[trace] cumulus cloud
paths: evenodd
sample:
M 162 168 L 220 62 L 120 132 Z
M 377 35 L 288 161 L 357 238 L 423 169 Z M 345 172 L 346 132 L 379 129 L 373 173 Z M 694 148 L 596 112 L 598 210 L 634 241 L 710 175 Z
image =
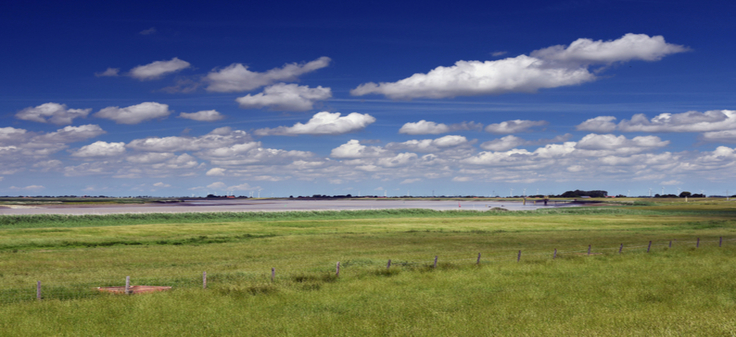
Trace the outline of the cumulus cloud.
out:
M 96 142 L 82 147 L 78 150 L 73 152 L 71 156 L 84 158 L 91 157 L 102 157 L 115 156 L 122 155 L 125 151 L 125 142 L 120 142 L 110 143 L 102 141 L 98 141 Z
M 629 154 L 638 153 L 657 148 L 666 146 L 671 142 L 662 140 L 658 137 L 654 136 L 641 136 L 628 139 L 624 136 L 617 136 L 610 134 L 589 134 L 584 137 L 576 144 L 575 148 L 581 150 L 590 150 L 594 152 L 593 155 L 599 150 L 601 155 L 624 154 Z
M 619 130 L 625 132 L 705 132 L 727 130 L 736 130 L 736 111 L 732 110 L 712 110 L 704 112 L 691 111 L 678 114 L 664 113 L 654 117 L 650 120 L 643 114 L 634 115 L 630 120 L 622 120 L 618 125 Z
M 95 75 L 97 77 L 115 77 L 119 76 L 119 73 L 120 69 L 118 68 L 112 68 L 108 67 L 104 72 L 96 72 Z
M 13 190 L 17 190 L 36 191 L 41 190 L 45 188 L 44 186 L 40 185 L 28 185 L 30 186 L 21 187 L 11 186 L 10 189 Z
M 205 111 L 200 111 L 192 113 L 180 113 L 179 116 L 180 118 L 191 119 L 191 120 L 209 122 L 216 121 L 224 119 L 224 116 L 215 110 L 203 110 Z
M 519 120 L 512 120 L 494 124 L 489 124 L 485 129 L 486 132 L 498 134 L 509 134 L 522 132 L 526 131 L 531 128 L 540 126 L 544 126 L 550 124 L 546 121 L 541 121 Z
M 496 94 L 502 94 L 512 92 L 535 92 L 539 89 L 582 84 L 596 79 L 595 75 L 589 71 L 589 66 L 596 64 L 606 65 L 611 63 L 635 60 L 656 61 L 667 55 L 687 51 L 686 47 L 666 43 L 662 36 L 649 36 L 642 34 L 627 34 L 617 40 L 609 41 L 594 41 L 587 39 L 579 39 L 567 46 L 553 46 L 532 52 L 529 56 L 523 55 L 492 61 L 458 61 L 451 67 L 440 66 L 425 74 L 418 73 L 396 82 L 365 83 L 350 91 L 352 95 L 359 96 L 370 94 L 381 94 L 394 99 L 435 98 Z
M 412 122 L 406 123 L 400 128 L 399 133 L 402 134 L 414 135 L 431 134 L 437 134 L 460 131 L 478 131 L 484 128 L 482 124 L 471 121 L 448 125 L 441 123 L 436 123 L 431 121 L 421 120 L 415 123 Z
M 503 137 L 502 138 L 489 141 L 480 144 L 480 148 L 489 151 L 506 151 L 521 146 L 543 145 L 551 143 L 565 142 L 573 136 L 569 134 L 560 135 L 550 139 L 527 140 L 511 135 Z
M 614 131 L 616 129 L 616 125 L 614 122 L 616 119 L 616 117 L 610 116 L 600 116 L 593 118 L 589 119 L 582 123 L 576 126 L 576 129 L 580 131 L 587 131 L 605 133 Z
M 366 146 L 360 144 L 359 140 L 351 140 L 346 143 L 332 150 L 330 156 L 333 158 L 358 158 L 379 157 L 388 152 L 384 149 L 376 146 Z
M 16 114 L 16 118 L 24 120 L 60 125 L 71 124 L 74 118 L 85 117 L 90 113 L 91 109 L 68 109 L 66 105 L 50 102 L 34 107 L 30 107 L 22 110 Z
M 167 188 L 172 186 L 170 184 L 166 184 L 162 182 L 156 182 L 158 183 L 154 183 L 153 186 L 159 188 Z
M 123 108 L 116 107 L 108 107 L 101 110 L 94 114 L 95 117 L 103 118 L 112 120 L 119 124 L 137 124 L 148 120 L 167 117 L 172 112 L 168 109 L 168 105 L 155 102 L 145 102 L 143 103 Z
M 206 135 L 199 137 L 182 137 L 178 136 L 164 137 L 151 137 L 143 139 L 137 139 L 128 143 L 126 147 L 134 150 L 154 152 L 168 152 L 197 151 L 224 147 L 228 147 L 236 143 L 247 143 L 252 141 L 245 131 L 237 130 L 232 130 L 228 127 L 216 129 Z
M 147 153 L 139 154 L 128 156 L 126 157 L 126 161 L 137 164 L 150 164 L 163 162 L 171 159 L 177 156 L 173 153 L 161 152 L 151 152 Z
M 465 137 L 456 135 L 449 135 L 435 139 L 411 140 L 400 143 L 390 143 L 386 145 L 386 149 L 397 150 L 406 150 L 420 152 L 432 152 L 441 150 L 466 144 L 469 142 Z
M 213 70 L 206 76 L 205 80 L 208 84 L 206 90 L 213 92 L 239 92 L 252 90 L 278 82 L 292 82 L 297 80 L 300 75 L 314 71 L 328 66 L 331 60 L 329 57 L 321 57 L 313 61 L 299 64 L 295 63 L 287 64 L 280 68 L 275 68 L 262 73 L 250 71 L 247 66 L 237 63 L 219 70 Z
M 723 130 L 725 131 L 720 131 L 704 132 L 701 137 L 701 140 L 711 142 L 719 142 L 736 143 L 736 130 Z
M 247 109 L 260 108 L 269 108 L 269 110 L 286 111 L 304 111 L 311 110 L 316 101 L 325 100 L 332 97 L 330 88 L 324 88 L 320 86 L 316 88 L 310 88 L 307 86 L 299 86 L 296 84 L 290 84 L 280 83 L 265 88 L 263 92 L 253 95 L 247 95 L 236 99 L 241 108 Z
M 72 126 L 67 126 L 54 132 L 45 134 L 32 139 L 31 142 L 38 141 L 49 143 L 69 143 L 81 141 L 91 138 L 93 138 L 106 133 L 102 128 L 97 125 L 88 124 L 90 125 Z
M 208 176 L 224 176 L 225 174 L 226 169 L 220 168 L 212 168 L 205 174 Z
M 405 179 L 399 184 L 409 184 L 421 181 L 423 179 L 417 178 L 411 178 L 409 179 Z
M 140 80 L 151 80 L 160 78 L 164 75 L 188 68 L 190 67 L 190 63 L 174 57 L 173 59 L 166 61 L 157 61 L 144 65 L 138 66 L 130 70 L 130 76 Z
M 362 114 L 354 112 L 342 117 L 341 113 L 319 112 L 312 117 L 306 124 L 298 123 L 291 127 L 287 127 L 283 126 L 271 129 L 271 128 L 258 129 L 253 133 L 260 136 L 273 135 L 289 135 L 289 136 L 306 134 L 311 135 L 336 135 L 359 131 L 376 121 L 376 119 L 368 114 Z

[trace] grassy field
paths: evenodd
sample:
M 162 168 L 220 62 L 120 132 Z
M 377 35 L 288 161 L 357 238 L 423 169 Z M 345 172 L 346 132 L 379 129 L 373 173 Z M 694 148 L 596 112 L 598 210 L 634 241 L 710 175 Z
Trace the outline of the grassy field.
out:
M 181 335 L 434 335 L 683 335 L 734 336 L 736 325 L 736 207 L 726 202 L 705 201 L 629 207 L 583 208 L 529 212 L 440 212 L 423 210 L 283 213 L 223 213 L 191 215 L 29 216 L 0 216 L 0 335 L 134 335 L 138 336 Z M 134 284 L 174 286 L 171 292 L 130 296 L 101 294 L 95 286 L 122 286 L 127 275 Z M 44 300 L 35 301 L 35 284 L 41 280 Z M 208 290 L 202 290 L 202 274 L 208 273 Z M 340 277 L 335 277 L 335 263 L 341 262 Z M 275 279 L 271 282 L 271 268 L 275 268 Z M 432 266 L 437 255 L 437 269 Z

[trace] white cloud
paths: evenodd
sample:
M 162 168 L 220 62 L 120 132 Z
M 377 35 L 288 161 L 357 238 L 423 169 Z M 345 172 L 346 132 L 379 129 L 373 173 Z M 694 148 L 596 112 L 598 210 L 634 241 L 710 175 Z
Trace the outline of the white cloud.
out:
M 167 188 L 172 186 L 170 184 L 166 184 L 162 182 L 158 182 L 153 184 L 154 187 L 163 188 Z
M 576 126 L 576 129 L 582 131 L 587 131 L 605 133 L 611 132 L 616 129 L 616 125 L 614 122 L 616 119 L 616 117 L 610 116 L 599 116 L 594 118 L 589 119 L 582 123 Z
M 705 132 L 727 130 L 736 130 L 736 111 L 732 110 L 712 110 L 704 112 L 691 111 L 678 114 L 663 113 L 649 120 L 644 114 L 639 114 L 635 115 L 629 120 L 622 120 L 618 126 L 619 130 L 625 132 Z
M 207 185 L 207 188 L 211 189 L 215 189 L 220 190 L 227 189 L 227 185 L 225 183 L 221 182 L 217 182 Z
M 300 75 L 320 69 L 328 66 L 331 60 L 329 57 L 321 57 L 313 61 L 306 63 L 299 64 L 295 63 L 287 64 L 280 68 L 275 68 L 263 73 L 249 71 L 247 66 L 237 63 L 222 69 L 212 71 L 206 76 L 205 81 L 209 83 L 206 90 L 213 92 L 237 92 L 248 91 L 282 81 L 292 82 L 297 80 Z
M 579 39 L 567 46 L 554 46 L 534 51 L 529 56 L 523 55 L 492 61 L 458 61 L 451 67 L 440 66 L 425 74 L 418 73 L 396 82 L 365 83 L 350 91 L 352 95 L 381 94 L 393 99 L 432 98 L 446 98 L 460 96 L 499 94 L 514 92 L 535 92 L 539 89 L 582 84 L 597 79 L 588 69 L 591 64 L 606 64 L 636 60 L 656 61 L 666 55 L 686 51 L 686 47 L 665 43 L 661 36 L 650 37 L 646 35 L 627 34 L 615 41 L 592 41 L 588 39 Z
M 381 147 L 361 145 L 358 140 L 351 140 L 344 144 L 332 150 L 330 156 L 333 158 L 343 158 L 348 159 L 353 158 L 357 158 L 378 157 L 384 155 L 387 151 Z
M 359 131 L 363 129 L 377 120 L 368 114 L 362 114 L 354 112 L 342 117 L 340 113 L 319 112 L 314 115 L 306 124 L 298 123 L 291 127 L 287 127 L 283 126 L 271 129 L 267 128 L 257 130 L 253 133 L 260 136 L 271 135 L 300 135 L 304 134 L 313 135 L 336 135 Z
M 704 132 L 701 137 L 701 141 L 702 140 L 710 142 L 721 142 L 736 143 L 736 130 L 723 130 L 725 131 L 720 131 Z
M 67 126 L 54 132 L 39 136 L 31 140 L 31 142 L 38 141 L 50 143 L 71 143 L 85 140 L 91 138 L 93 138 L 106 133 L 102 128 L 97 125 L 87 124 L 89 125 L 73 126 Z
M 33 165 L 34 168 L 40 168 L 42 172 L 47 172 L 51 170 L 55 170 L 58 169 L 63 166 L 63 164 L 60 160 L 52 159 L 54 160 L 50 160 L 38 162 L 34 164 Z
M 60 125 L 71 124 L 74 118 L 85 117 L 90 113 L 91 109 L 67 109 L 67 105 L 50 102 L 34 107 L 30 107 L 22 110 L 15 115 L 18 119 L 45 123 L 49 122 L 53 124 Z
M 544 126 L 550 123 L 546 121 L 541 121 L 519 120 L 512 120 L 494 124 L 489 124 L 485 129 L 486 132 L 498 134 L 509 134 L 522 132 L 526 131 L 531 128 L 539 126 Z
M 405 179 L 399 184 L 409 184 L 421 181 L 423 179 L 417 178 L 411 178 L 409 179 Z
M 316 88 L 310 88 L 307 86 L 299 86 L 296 84 L 290 84 L 281 83 L 266 87 L 262 93 L 240 97 L 236 99 L 241 108 L 247 109 L 262 108 L 267 108 L 278 111 L 304 111 L 311 110 L 315 102 L 328 99 L 332 96 L 330 88 L 324 88 L 320 86 Z
M 377 164 L 384 167 L 393 167 L 404 166 L 409 164 L 417 160 L 418 158 L 417 154 L 413 153 L 400 153 L 393 157 L 383 158 L 378 159 Z
M 41 185 L 28 185 L 30 186 L 21 187 L 11 186 L 10 189 L 13 190 L 19 190 L 34 191 L 38 191 L 44 189 L 45 187 Z
M 682 183 L 681 181 L 675 180 L 670 180 L 668 181 L 664 181 L 659 184 L 667 186 L 677 185 L 681 185 Z
M 534 51 L 530 56 L 550 61 L 571 62 L 577 64 L 608 64 L 616 62 L 623 62 L 633 60 L 657 61 L 667 55 L 690 50 L 682 45 L 667 44 L 662 36 L 650 36 L 643 34 L 635 34 L 629 33 L 616 40 L 602 41 L 603 40 L 594 41 L 590 39 L 581 38 L 573 42 L 568 46 L 558 45 Z
M 478 131 L 484 128 L 482 124 L 471 121 L 448 125 L 424 120 L 420 120 L 419 122 L 413 123 L 406 123 L 400 128 L 399 133 L 402 134 L 414 135 L 431 134 L 438 134 L 459 131 Z
M 108 67 L 104 72 L 96 72 L 95 75 L 97 77 L 115 77 L 119 76 L 119 73 L 120 69 L 118 68 L 112 68 Z
M 617 136 L 610 134 L 588 134 L 579 141 L 574 147 L 579 150 L 587 150 L 594 151 L 589 155 L 610 155 L 615 154 L 619 155 L 624 154 L 628 155 L 666 146 L 671 142 L 662 140 L 658 137 L 654 136 L 641 136 L 628 139 L 624 136 Z M 604 152 L 598 152 L 602 150 Z
M 205 174 L 208 176 L 222 176 L 226 175 L 224 173 L 226 170 L 227 169 L 219 168 L 212 168 Z
M 257 190 L 262 189 L 259 187 L 253 187 L 246 183 L 241 184 L 239 185 L 235 185 L 227 186 L 225 183 L 221 182 L 216 182 L 206 186 L 208 187 L 206 188 L 217 190 L 234 191 L 238 191 Z
M 95 117 L 104 118 L 113 120 L 118 124 L 137 124 L 148 120 L 167 117 L 172 112 L 168 109 L 168 105 L 155 102 L 145 102 L 143 103 L 123 108 L 116 107 L 108 107 L 101 110 L 94 114 Z
M 139 154 L 126 157 L 126 161 L 137 164 L 148 164 L 159 163 L 164 161 L 169 160 L 175 157 L 175 153 L 148 152 L 150 153 Z
M 98 157 L 115 156 L 122 155 L 125 151 L 125 142 L 120 142 L 110 143 L 102 141 L 98 141 L 96 142 L 82 147 L 78 150 L 73 152 L 71 156 L 78 157 Z
M 398 150 L 402 149 L 411 151 L 422 152 L 433 152 L 452 147 L 454 147 L 469 143 L 465 137 L 456 135 L 450 135 L 435 139 L 411 140 L 400 143 L 390 143 L 386 145 L 386 149 Z
M 200 111 L 192 113 L 180 113 L 179 116 L 181 118 L 189 119 L 197 121 L 202 121 L 209 122 L 221 120 L 225 117 L 216 110 L 203 110 L 205 111 Z
M 511 135 L 507 136 L 480 144 L 480 148 L 489 151 L 506 151 L 520 146 L 543 145 L 551 143 L 555 143 L 564 142 L 570 139 L 573 135 L 569 134 L 560 135 L 550 139 L 527 140 Z
M 140 80 L 150 80 L 157 79 L 166 74 L 172 73 L 190 67 L 190 63 L 186 62 L 175 57 L 173 59 L 166 61 L 156 61 L 146 65 L 138 66 L 130 70 L 130 76 Z
M 466 182 L 473 181 L 473 178 L 469 177 L 453 177 L 452 181 L 455 182 Z
M 497 52 L 493 52 L 492 51 L 491 56 L 496 57 L 502 56 L 508 53 L 507 51 L 495 51 Z

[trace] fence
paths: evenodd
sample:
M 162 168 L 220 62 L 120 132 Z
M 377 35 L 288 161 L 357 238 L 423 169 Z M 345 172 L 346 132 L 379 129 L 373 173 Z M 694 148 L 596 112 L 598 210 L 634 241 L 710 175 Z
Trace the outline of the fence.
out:
M 131 294 L 181 288 L 195 288 L 206 289 L 213 284 L 219 285 L 242 281 L 261 282 L 277 282 L 277 276 L 293 277 L 307 273 L 331 273 L 330 277 L 335 279 L 340 276 L 341 270 L 348 270 L 352 267 L 361 267 L 384 268 L 389 271 L 399 268 L 438 268 L 438 261 L 444 264 L 471 265 L 480 265 L 503 261 L 511 261 L 522 262 L 526 259 L 554 259 L 570 256 L 616 255 L 627 253 L 648 253 L 665 248 L 669 249 L 686 247 L 697 248 L 708 246 L 721 247 L 736 240 L 736 238 L 725 239 L 721 237 L 717 240 L 702 240 L 698 238 L 689 241 L 675 240 L 660 242 L 649 242 L 639 245 L 627 245 L 621 244 L 611 247 L 595 247 L 588 245 L 587 249 L 577 250 L 555 250 L 546 252 L 517 250 L 502 250 L 486 253 L 469 254 L 464 258 L 442 258 L 437 254 L 431 260 L 417 261 L 400 261 L 389 259 L 385 262 L 376 261 L 356 263 L 352 261 L 338 262 L 333 267 L 307 268 L 289 268 L 283 272 L 273 268 L 268 271 L 251 271 L 241 270 L 229 273 L 216 273 L 208 275 L 206 271 L 199 275 L 188 277 L 137 277 L 133 280 L 135 284 L 150 286 L 145 288 L 131 284 L 130 276 L 70 284 L 55 284 L 53 280 L 40 280 L 33 284 L 0 289 L 0 303 L 10 303 L 51 299 L 62 300 L 89 298 L 103 295 L 107 292 L 112 293 Z

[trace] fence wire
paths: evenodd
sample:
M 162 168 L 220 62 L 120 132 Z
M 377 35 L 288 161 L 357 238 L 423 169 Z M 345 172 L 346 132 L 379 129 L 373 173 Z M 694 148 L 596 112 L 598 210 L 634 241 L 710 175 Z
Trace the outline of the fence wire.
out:
M 464 265 L 476 264 L 487 265 L 497 262 L 501 262 L 564 258 L 572 256 L 591 256 L 627 254 L 635 253 L 639 254 L 654 251 L 660 251 L 664 248 L 673 249 L 707 247 L 723 247 L 736 242 L 736 238 L 720 238 L 716 240 L 676 240 L 633 245 L 628 244 L 601 247 L 592 246 L 581 249 L 546 251 L 518 249 L 505 249 L 486 252 L 480 252 L 480 260 L 476 254 L 429 255 L 427 259 L 415 260 L 391 258 L 390 268 L 434 268 L 436 260 L 437 268 L 447 264 Z M 203 274 L 188 276 L 166 277 L 136 277 L 131 280 L 131 284 L 151 286 L 168 287 L 172 289 L 192 289 L 217 286 L 235 283 L 280 281 L 297 279 L 301 277 L 307 278 L 311 275 L 334 275 L 337 271 L 337 262 L 331 262 L 319 266 L 307 267 L 286 266 L 265 270 L 253 270 L 241 269 L 230 272 L 216 272 L 209 274 L 205 278 Z M 125 286 L 124 277 L 114 279 L 108 278 L 84 282 L 55 282 L 48 280 L 41 280 L 40 292 L 37 284 L 0 285 L 0 303 L 12 303 L 43 300 L 69 300 L 89 298 L 107 295 L 100 288 Z M 365 258 L 340 261 L 340 274 L 348 273 L 355 268 L 388 268 L 388 259 Z

